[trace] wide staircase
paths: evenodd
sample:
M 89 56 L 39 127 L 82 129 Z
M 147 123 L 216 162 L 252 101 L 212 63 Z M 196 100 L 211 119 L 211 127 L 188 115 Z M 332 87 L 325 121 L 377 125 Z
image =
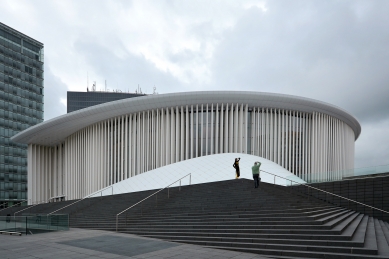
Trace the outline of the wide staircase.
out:
M 261 183 L 258 189 L 253 189 L 253 181 L 242 179 L 186 186 L 179 191 L 178 187 L 172 188 L 165 190 L 120 215 L 116 226 L 116 214 L 152 194 L 156 190 L 86 199 L 57 212 L 70 214 L 70 227 L 110 230 L 133 234 L 177 242 L 265 255 L 272 258 L 389 258 L 389 223 L 344 208 L 335 206 L 297 192 L 287 187 Z M 48 213 L 54 211 L 48 204 L 34 206 L 25 213 Z M 60 202 L 51 205 L 59 208 Z

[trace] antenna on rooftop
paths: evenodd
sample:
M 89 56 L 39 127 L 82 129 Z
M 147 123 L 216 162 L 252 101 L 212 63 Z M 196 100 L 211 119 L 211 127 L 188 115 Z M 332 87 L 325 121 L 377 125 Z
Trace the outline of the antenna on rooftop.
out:
M 96 90 L 96 82 L 95 80 L 92 86 L 92 91 L 95 92 Z

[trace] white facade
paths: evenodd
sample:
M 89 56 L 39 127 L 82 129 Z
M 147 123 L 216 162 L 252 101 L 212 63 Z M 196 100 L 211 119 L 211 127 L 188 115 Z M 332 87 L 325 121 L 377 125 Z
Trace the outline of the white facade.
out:
M 321 173 L 350 169 L 354 167 L 354 142 L 360 133 L 360 126 L 356 119 L 337 107 L 308 99 L 291 96 L 248 92 L 194 92 L 141 97 L 122 100 L 93 107 L 68 114 L 40 124 L 16 135 L 12 140 L 29 144 L 28 153 L 28 196 L 32 203 L 44 201 L 55 196 L 66 195 L 67 199 L 81 198 L 102 188 L 142 173 L 177 162 L 208 155 L 223 153 L 241 153 L 259 156 L 272 161 L 299 177 L 307 181 L 315 180 L 319 176 L 326 179 L 340 179 L 342 175 L 335 173 Z

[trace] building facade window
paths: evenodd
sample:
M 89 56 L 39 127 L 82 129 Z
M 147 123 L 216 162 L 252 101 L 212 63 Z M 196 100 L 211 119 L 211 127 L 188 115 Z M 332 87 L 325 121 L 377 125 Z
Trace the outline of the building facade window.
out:
M 43 121 L 43 44 L 1 23 L 0 24 L 0 203 L 0 207 L 10 206 L 23 200 L 27 200 L 27 145 L 12 142 L 10 139 L 15 134 Z

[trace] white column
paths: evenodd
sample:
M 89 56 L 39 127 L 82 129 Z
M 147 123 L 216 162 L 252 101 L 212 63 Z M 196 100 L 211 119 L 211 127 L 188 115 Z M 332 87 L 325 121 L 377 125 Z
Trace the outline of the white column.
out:
M 273 145 L 274 147 L 273 138 L 273 108 L 269 109 L 269 132 L 268 136 L 269 142 L 269 154 L 268 159 L 272 161 L 274 161 L 273 155 Z
M 190 130 L 189 125 L 189 110 L 188 105 L 186 105 L 185 122 L 185 155 L 185 160 L 186 160 L 192 157 L 189 156 L 189 138 L 193 136 L 189 134 Z M 192 145 L 190 146 L 191 148 L 192 146 Z M 192 121 L 192 116 L 191 119 Z
M 174 162 L 174 154 L 175 150 L 174 139 L 175 136 L 174 131 L 175 127 L 174 126 L 174 113 L 173 108 L 168 108 L 167 111 L 169 113 L 168 120 L 168 125 L 169 131 L 167 132 L 168 136 L 168 144 L 167 142 L 168 150 L 169 151 L 166 155 L 168 158 L 168 163 L 166 164 L 170 164 Z
M 282 164 L 281 159 L 281 152 L 282 154 L 281 145 L 281 131 L 282 129 L 281 124 L 281 120 L 282 116 L 281 111 L 282 110 L 278 109 L 278 128 L 277 126 L 278 130 L 277 142 L 278 144 L 278 153 L 277 162 L 280 166 Z
M 160 162 L 159 166 L 164 166 L 165 164 L 164 151 L 165 153 L 165 143 L 166 139 L 164 135 L 165 133 L 165 124 L 164 122 L 165 118 L 164 114 L 164 110 L 162 107 L 160 115 L 160 127 L 159 142 L 161 143 L 160 148 Z
M 185 134 L 186 127 L 184 125 L 188 123 L 188 122 L 187 118 L 184 122 L 184 109 L 182 105 L 181 107 L 180 126 L 181 130 L 180 139 L 180 145 L 181 151 L 179 159 L 179 161 L 182 161 L 188 158 L 185 157 L 185 146 L 184 141 L 187 141 L 188 135 L 189 134 Z
M 141 153 L 140 151 L 141 159 L 140 157 L 141 165 L 141 173 L 145 172 L 145 161 L 146 155 L 145 148 L 145 144 L 146 126 L 146 118 L 145 111 L 142 112 L 141 121 L 142 123 L 140 127 L 141 127 L 140 133 L 141 135 Z
M 280 165 L 285 168 L 285 159 L 284 161 L 285 153 L 285 129 L 286 131 L 285 124 L 285 112 L 283 109 L 281 112 L 281 153 L 281 163 Z
M 212 154 L 211 155 L 215 153 L 213 149 L 214 147 L 213 148 L 214 138 L 214 134 L 213 130 L 214 128 L 213 126 L 215 122 L 214 119 L 213 112 L 214 114 L 213 104 L 212 102 L 211 107 L 211 112 L 210 129 L 210 153 L 208 154 Z M 207 123 L 208 125 L 208 122 Z
M 230 124 L 228 128 L 229 137 L 229 141 L 228 145 L 229 149 L 229 152 L 232 153 L 234 152 L 234 135 L 236 132 L 236 131 L 234 132 L 234 122 L 236 125 L 236 120 L 234 120 L 234 105 L 235 104 L 231 103 L 230 116 L 229 120 Z
M 200 156 L 203 156 L 204 148 L 204 128 L 205 130 L 204 123 L 204 114 L 203 103 L 201 106 L 201 121 L 200 132 L 201 130 L 200 136 L 201 140 L 200 141 Z
M 164 164 L 168 165 L 170 164 L 171 146 L 171 136 L 170 138 L 171 130 L 170 126 L 171 116 L 173 115 L 169 114 L 169 110 L 170 109 L 166 108 L 166 131 L 165 133 L 167 137 L 166 142 L 166 154 L 165 152 L 166 159 L 166 163 Z
M 179 115 L 178 106 L 176 106 L 175 121 L 175 161 L 173 162 L 179 162 L 180 146 L 180 137 L 179 120 L 180 116 Z
M 208 155 L 208 133 L 209 135 L 208 130 L 208 122 L 209 124 L 208 118 L 209 120 L 208 115 L 209 111 L 208 108 L 208 104 L 206 105 L 205 122 L 203 128 L 204 130 L 205 128 L 205 147 L 204 149 L 205 155 Z
M 240 109 L 238 113 L 238 119 L 239 123 L 238 126 L 238 130 L 237 149 L 239 153 L 243 153 L 243 149 L 244 145 L 243 144 L 244 140 L 244 136 L 243 127 L 245 123 L 243 115 L 243 104 L 241 104 Z
M 193 143 L 194 135 L 194 127 L 193 120 L 194 112 L 193 105 L 191 105 L 191 109 L 190 118 L 191 121 L 190 126 L 190 157 L 191 159 L 194 158 L 194 153 L 193 155 L 194 147 Z
M 229 133 L 229 109 L 228 111 L 229 107 L 227 102 L 225 112 L 225 116 L 224 131 L 225 129 L 224 136 L 224 153 L 229 153 Z
M 238 147 L 239 129 L 239 109 L 238 102 L 235 107 L 236 107 L 234 113 L 234 122 L 235 122 L 233 126 L 234 126 L 233 143 L 233 152 L 240 152 L 238 151 Z
M 292 137 L 291 133 L 292 131 L 291 126 L 292 122 L 291 115 L 291 111 L 288 111 L 288 119 L 287 123 L 288 135 L 288 167 L 289 172 L 292 172 L 291 154 L 291 148 L 292 144 L 291 141 Z
M 248 144 L 247 146 L 248 141 L 250 141 L 251 141 L 251 139 L 249 140 L 248 138 L 248 108 L 248 104 L 245 105 L 244 116 L 244 132 L 243 130 L 244 137 L 243 148 L 243 152 L 247 154 L 250 152 L 250 154 L 252 154 L 251 151 L 248 150 Z
M 219 130 L 220 128 L 220 138 L 219 143 L 220 147 L 219 149 L 219 153 L 225 153 L 223 145 L 224 141 L 224 134 L 223 134 L 225 126 L 224 123 L 224 107 L 223 103 L 221 103 L 220 114 L 220 127 L 216 128 Z
M 124 176 L 124 151 L 124 129 L 124 116 L 121 116 L 121 119 L 119 116 L 120 127 L 121 125 L 121 127 L 117 129 L 120 129 L 119 135 L 120 137 L 120 141 L 118 141 L 119 146 L 120 156 L 117 157 L 120 158 L 120 177 L 119 181 L 121 181 L 125 179 Z
M 216 106 L 215 117 L 215 152 L 213 153 L 218 154 L 219 152 L 219 131 L 221 127 L 219 125 L 219 107 L 217 102 Z
M 149 109 L 146 114 L 146 112 L 144 113 L 145 117 L 144 119 L 145 121 L 145 127 L 143 131 L 144 133 L 144 140 L 145 138 L 144 145 L 144 172 L 146 172 L 149 170 L 150 158 L 150 117 Z

